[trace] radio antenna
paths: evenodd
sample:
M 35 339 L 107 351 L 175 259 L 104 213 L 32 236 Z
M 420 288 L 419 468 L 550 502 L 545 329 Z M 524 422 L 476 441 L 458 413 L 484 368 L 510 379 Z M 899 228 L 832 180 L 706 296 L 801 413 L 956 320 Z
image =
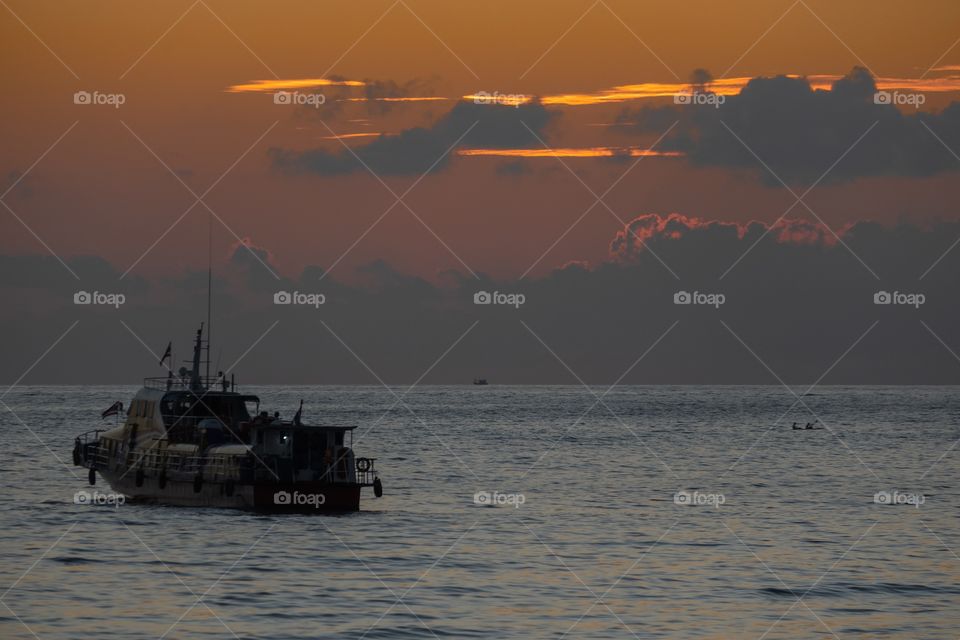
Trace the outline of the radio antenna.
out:
M 212 323 L 211 324 L 212 309 L 212 217 L 212 213 L 208 211 L 208 274 L 207 319 L 207 347 L 206 370 L 205 378 L 210 379 L 210 361 L 211 357 L 210 350 L 212 333 L 211 335 Z

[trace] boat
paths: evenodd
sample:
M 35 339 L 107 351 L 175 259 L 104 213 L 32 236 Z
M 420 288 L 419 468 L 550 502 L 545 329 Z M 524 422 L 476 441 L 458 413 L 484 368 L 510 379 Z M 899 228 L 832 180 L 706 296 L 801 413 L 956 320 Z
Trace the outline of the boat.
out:
M 117 402 L 102 415 L 117 414 L 117 425 L 111 429 L 95 429 L 75 437 L 72 462 L 88 469 L 88 483 L 94 485 L 98 475 L 129 501 L 182 506 L 228 508 L 276 512 L 318 513 L 359 511 L 361 488 L 371 487 L 377 498 L 383 493 L 374 458 L 354 457 L 353 426 L 308 425 L 302 422 L 303 403 L 290 421 L 261 410 L 259 397 L 237 391 L 235 375 L 209 377 L 209 340 L 204 340 L 202 323 L 193 344 L 192 368 L 181 367 L 176 375 L 169 367 L 167 377 L 147 378 L 134 396 L 121 423 L 122 404 Z M 201 357 L 205 349 L 207 375 L 201 376 Z M 171 354 L 169 345 L 161 363 Z
M 488 385 L 488 381 L 484 378 L 476 378 L 472 381 L 474 385 Z

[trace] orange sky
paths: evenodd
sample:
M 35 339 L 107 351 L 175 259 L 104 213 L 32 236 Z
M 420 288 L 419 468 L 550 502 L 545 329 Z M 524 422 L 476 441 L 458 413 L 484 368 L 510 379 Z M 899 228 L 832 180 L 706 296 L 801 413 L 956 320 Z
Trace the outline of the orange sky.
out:
M 341 106 L 319 112 L 276 105 L 268 93 L 227 91 L 228 87 L 259 81 L 319 78 L 416 84 L 415 96 L 454 99 L 479 92 L 545 96 L 609 96 L 613 87 L 683 85 L 694 68 L 708 68 L 721 81 L 776 74 L 839 76 L 862 64 L 881 77 L 936 85 L 959 71 L 929 69 L 960 64 L 957 2 L 792 3 L 763 0 L 727 3 L 623 2 L 489 2 L 475 5 L 415 0 L 407 2 L 287 2 L 280 11 L 270 3 L 94 2 L 56 4 L 8 1 L 11 12 L 0 7 L 0 37 L 4 41 L 0 169 L 9 187 L 69 128 L 69 132 L 4 199 L 33 233 L 6 210 L 0 211 L 0 250 L 9 253 L 43 253 L 102 255 L 123 270 L 137 262 L 136 272 L 161 273 L 203 263 L 207 210 L 200 204 L 174 225 L 195 198 L 179 180 L 199 195 L 218 182 L 204 199 L 222 220 L 216 242 L 223 255 L 239 236 L 272 250 L 280 268 L 294 274 L 306 264 L 330 265 L 346 252 L 395 199 L 375 178 L 365 174 L 331 177 L 281 175 L 270 166 L 267 148 L 339 148 L 338 134 L 350 145 L 367 144 L 372 134 L 428 125 L 452 108 L 445 100 L 390 103 L 388 111 L 369 108 L 358 85 L 323 88 Z M 431 229 L 397 206 L 342 259 L 337 275 L 348 278 L 351 268 L 378 258 L 427 276 L 462 264 L 500 276 L 521 274 L 595 200 L 591 192 L 554 158 L 535 159 L 534 171 L 513 175 L 496 170 L 507 158 L 460 156 L 450 167 L 421 181 L 405 200 Z M 788 193 L 764 185 L 745 172 L 692 167 L 679 158 L 646 157 L 605 199 L 620 218 L 675 211 L 705 218 L 774 220 L 793 200 Z M 863 180 L 815 189 L 808 202 L 836 226 L 867 216 L 883 220 L 955 218 L 956 181 L 944 174 L 930 178 Z M 555 100 L 561 115 L 548 128 L 553 146 L 569 149 L 645 149 L 654 139 L 626 139 L 609 125 L 624 105 L 565 107 Z M 573 259 L 602 260 L 619 221 L 598 207 L 555 247 L 539 272 Z M 572 150 L 565 162 L 599 195 L 621 176 L 627 166 L 607 158 L 579 158 Z M 124 94 L 122 107 L 74 105 L 72 95 L 78 90 Z M 399 195 L 415 181 L 415 176 L 383 179 Z M 924 108 L 940 109 L 957 95 L 933 93 Z

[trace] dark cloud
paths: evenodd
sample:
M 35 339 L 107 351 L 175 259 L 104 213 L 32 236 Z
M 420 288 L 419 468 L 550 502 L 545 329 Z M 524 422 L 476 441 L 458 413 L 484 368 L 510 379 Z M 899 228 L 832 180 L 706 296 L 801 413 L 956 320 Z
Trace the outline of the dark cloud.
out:
M 365 105 L 369 113 L 380 115 L 387 113 L 397 107 L 412 104 L 407 102 L 400 102 L 385 100 L 391 98 L 426 97 L 434 95 L 431 85 L 431 81 L 419 79 L 413 79 L 402 83 L 391 80 L 366 80 L 363 89 L 363 94 L 367 101 Z
M 265 248 L 255 245 L 251 239 L 247 238 L 243 238 L 231 246 L 229 258 L 230 262 L 239 266 L 250 267 L 257 265 L 262 266 L 271 262 L 273 258 L 269 251 Z
M 955 102 L 939 113 L 905 113 L 890 104 L 875 104 L 876 83 L 867 70 L 856 67 L 845 77 L 835 82 L 830 90 L 813 90 L 806 79 L 782 76 L 752 79 L 738 95 L 728 96 L 721 105 L 670 105 L 623 112 L 618 121 L 648 133 L 661 133 L 678 120 L 678 126 L 660 143 L 659 149 L 685 152 L 691 162 L 700 165 L 759 169 L 766 183 L 779 183 L 763 166 L 754 153 L 784 181 L 803 184 L 815 181 L 846 153 L 826 177 L 824 182 L 840 182 L 867 176 L 924 176 L 960 168 L 960 162 L 943 144 L 960 151 L 960 103 Z M 863 135 L 867 135 L 850 151 L 850 147 Z
M 276 289 L 283 280 L 278 277 L 277 270 L 273 263 L 273 257 L 268 249 L 258 246 L 250 238 L 244 238 L 232 245 L 230 250 L 229 261 L 232 270 L 226 275 L 241 279 L 241 284 L 257 290 Z
M 578 383 L 530 331 L 534 333 L 585 381 L 611 384 L 675 322 L 677 327 L 624 378 L 624 383 L 682 383 L 779 384 L 767 367 L 789 383 L 813 383 L 873 325 L 873 329 L 826 376 L 825 384 L 955 384 L 960 376 L 960 365 L 938 339 L 960 351 L 959 247 L 926 273 L 960 235 L 960 223 L 950 222 L 927 228 L 859 222 L 839 231 L 842 243 L 827 230 L 803 220 L 787 220 L 773 226 L 651 214 L 637 217 L 611 239 L 611 259 L 592 266 L 573 261 L 541 278 L 513 281 L 446 271 L 437 285 L 378 261 L 360 268 L 358 284 L 347 284 L 310 265 L 299 276 L 264 285 L 233 277 L 246 263 L 240 258 L 216 269 L 213 318 L 215 349 L 224 364 L 235 361 L 274 324 L 275 328 L 245 356 L 239 374 L 246 383 L 377 383 L 376 379 L 324 326 L 330 327 L 379 376 L 389 383 L 413 382 L 476 322 L 469 334 L 433 369 L 424 383 L 467 383 L 480 374 L 497 383 Z M 75 319 L 81 322 L 31 373 L 26 382 L 134 383 L 157 364 L 120 323 L 121 319 L 157 350 L 173 338 L 181 354 L 199 321 L 206 319 L 203 274 L 187 274 L 191 287 L 157 283 L 131 292 L 120 310 L 74 306 L 58 283 L 73 280 L 47 258 L 3 256 L 0 294 L 8 302 L 0 311 L 0 332 L 10 337 L 0 368 L 0 380 L 15 380 Z M 318 308 L 273 304 L 273 293 L 280 290 L 324 294 L 327 302 Z M 724 294 L 721 308 L 673 304 L 677 291 Z M 922 307 L 873 304 L 876 291 L 924 294 Z M 522 307 L 473 304 L 477 291 L 524 294 Z M 763 365 L 738 341 L 738 336 L 763 360 Z M 680 279 L 675 278 L 659 261 L 664 260 Z M 859 260 L 877 272 L 877 280 Z
M 60 294 L 79 290 L 120 292 L 125 293 L 146 291 L 149 287 L 149 281 L 133 273 L 121 278 L 122 272 L 101 257 L 85 255 L 65 257 L 62 263 L 56 256 L 48 255 L 27 254 L 25 255 L 0 255 L 0 287 L 16 290 L 40 289 L 54 291 Z
M 835 234 L 821 224 L 801 219 L 782 219 L 771 226 L 755 221 L 744 224 L 732 222 L 700 219 L 674 213 L 664 217 L 654 214 L 638 216 L 628 223 L 623 230 L 617 232 L 610 246 L 611 257 L 620 262 L 629 263 L 642 257 L 645 251 L 672 251 L 671 246 L 682 244 L 684 251 L 716 252 L 719 247 L 728 247 L 733 251 L 744 252 L 755 243 L 768 236 L 776 243 L 784 244 L 832 247 L 839 242 L 842 236 L 849 233 L 849 228 L 840 229 Z
M 345 150 L 333 152 L 319 149 L 300 152 L 274 148 L 269 151 L 275 167 L 287 173 L 315 173 L 325 175 L 339 175 L 364 170 L 363 162 L 379 175 L 421 174 L 432 168 L 437 171 L 447 167 L 456 151 L 442 155 L 463 136 L 457 146 L 490 148 L 541 147 L 537 137 L 544 137 L 544 129 L 553 116 L 539 103 L 524 104 L 517 107 L 501 105 L 480 105 L 463 100 L 431 126 L 407 129 L 396 135 L 385 135 L 366 145 L 355 147 L 354 151 L 361 161 Z

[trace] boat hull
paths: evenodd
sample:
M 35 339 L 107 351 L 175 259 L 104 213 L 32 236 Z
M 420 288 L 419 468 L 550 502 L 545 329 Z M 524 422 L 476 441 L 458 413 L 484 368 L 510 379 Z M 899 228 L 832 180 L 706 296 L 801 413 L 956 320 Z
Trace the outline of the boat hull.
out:
M 337 513 L 359 511 L 361 485 L 357 484 L 304 481 L 300 482 L 229 483 L 215 481 L 203 482 L 197 487 L 193 481 L 168 479 L 162 489 L 157 477 L 144 477 L 138 487 L 133 473 L 124 475 L 107 471 L 99 471 L 99 475 L 117 492 L 122 494 L 131 502 L 163 504 L 181 506 L 227 508 L 284 513 Z

